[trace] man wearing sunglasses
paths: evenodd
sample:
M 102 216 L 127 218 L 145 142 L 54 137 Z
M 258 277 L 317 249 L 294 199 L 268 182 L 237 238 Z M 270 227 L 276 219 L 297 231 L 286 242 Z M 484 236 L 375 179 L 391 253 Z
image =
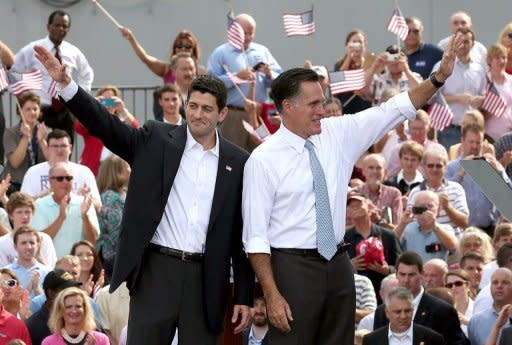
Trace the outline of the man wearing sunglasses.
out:
M 4 284 L 10 284 L 3 281 L 0 284 L 1 288 L 0 289 L 0 345 L 6 345 L 12 340 L 16 339 L 20 339 L 24 341 L 28 345 L 32 344 L 30 336 L 27 328 L 24 322 L 18 319 L 13 315 L 7 311 L 5 309 L 2 304 L 4 296 L 3 290 Z
M 455 250 L 457 246 L 457 240 L 455 236 L 454 231 L 449 225 L 441 224 L 437 222 L 437 216 L 439 209 L 439 198 L 434 192 L 424 190 L 415 194 L 413 206 L 406 211 L 408 215 L 403 217 L 411 217 L 415 220 L 410 222 L 405 228 L 401 237 L 401 241 L 402 249 L 406 251 L 413 251 L 417 253 L 421 256 L 423 263 L 435 258 L 439 258 L 446 261 L 450 250 Z
M 39 231 L 43 231 L 52 237 L 58 258 L 69 253 L 73 243 L 84 239 L 89 241 L 94 244 L 99 233 L 99 226 L 97 216 L 94 207 L 91 207 L 92 203 L 92 198 L 88 195 L 84 197 L 76 194 L 72 192 L 74 176 L 72 168 L 68 163 L 62 162 L 56 164 L 49 170 L 49 181 L 52 193 L 36 201 L 34 217 L 32 221 L 32 226 Z

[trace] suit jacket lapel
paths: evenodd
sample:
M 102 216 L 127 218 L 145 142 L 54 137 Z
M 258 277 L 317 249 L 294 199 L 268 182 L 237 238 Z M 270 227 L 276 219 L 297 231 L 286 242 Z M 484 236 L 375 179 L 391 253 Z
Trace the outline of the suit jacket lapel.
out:
M 162 184 L 163 188 L 162 192 L 163 196 L 161 199 L 161 210 L 163 211 L 167 202 L 170 191 L 176 175 L 179 168 L 181 159 L 184 152 L 187 135 L 186 124 L 185 124 L 170 130 L 169 135 L 170 139 L 166 142 L 164 150 Z
M 414 318 L 413 322 L 420 325 L 424 325 L 425 323 L 426 318 L 428 317 L 429 311 L 426 307 L 425 302 L 425 291 L 418 305 L 417 311 Z
M 229 154 L 225 148 L 224 140 L 219 134 L 219 155 L 217 175 L 212 203 L 212 207 L 209 221 L 208 230 L 209 232 L 219 212 L 222 207 L 223 202 L 226 196 L 228 190 L 229 189 L 225 187 L 230 183 L 229 179 L 231 175 L 232 168 L 230 164 L 232 158 Z

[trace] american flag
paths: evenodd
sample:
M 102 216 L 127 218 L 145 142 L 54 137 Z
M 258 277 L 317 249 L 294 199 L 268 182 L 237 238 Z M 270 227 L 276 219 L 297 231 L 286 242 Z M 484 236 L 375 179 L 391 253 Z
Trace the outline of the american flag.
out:
M 48 93 L 52 99 L 53 98 L 58 99 L 57 85 L 55 81 L 53 80 L 52 79 L 48 88 Z
M 227 66 L 227 65 L 224 64 L 223 67 L 225 70 L 227 75 L 234 84 L 239 84 L 248 83 L 249 81 L 250 80 L 245 80 L 240 78 L 235 74 L 231 72 Z
M 6 73 L 3 67 L 0 67 L 0 91 L 4 90 L 8 85 L 8 81 Z
M 438 92 L 433 96 L 431 105 L 429 109 L 430 119 L 430 123 L 431 127 L 437 130 L 441 131 L 451 124 L 453 119 L 454 115 L 443 96 L 443 95 Z
M 507 107 L 503 99 L 496 88 L 493 82 L 490 82 L 488 85 L 486 94 L 483 102 L 481 106 L 482 109 L 492 114 L 498 118 L 502 116 L 505 112 Z
M 303 36 L 312 35 L 315 31 L 315 24 L 313 20 L 313 10 L 311 10 L 301 13 L 287 13 L 283 14 L 283 19 L 285 32 L 288 37 L 295 36 Z
M 37 90 L 41 90 L 42 86 L 42 78 L 41 74 L 39 70 L 34 70 L 36 71 L 25 73 L 21 73 L 12 71 L 8 71 L 7 75 L 11 89 L 13 94 L 18 95 L 26 91 Z
M 404 17 L 403 16 L 399 8 L 395 8 L 391 17 L 388 24 L 387 29 L 388 30 L 398 36 L 401 40 L 405 40 L 408 34 L 408 27 Z
M 227 38 L 229 43 L 237 50 L 244 51 L 244 47 L 245 35 L 244 31 L 242 27 L 239 23 L 234 20 L 232 11 L 227 14 L 227 27 L 228 25 L 227 34 Z
M 357 90 L 362 89 L 365 85 L 365 74 L 363 69 L 359 69 L 355 70 L 351 70 L 334 72 L 329 72 L 329 77 L 331 92 L 333 94 L 337 94 L 345 92 Z

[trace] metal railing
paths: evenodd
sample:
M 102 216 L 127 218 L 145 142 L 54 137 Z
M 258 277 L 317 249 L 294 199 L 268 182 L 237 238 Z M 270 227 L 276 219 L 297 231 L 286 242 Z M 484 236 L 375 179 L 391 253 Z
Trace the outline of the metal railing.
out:
M 143 125 L 148 119 L 154 119 L 153 112 L 154 92 L 159 86 L 118 86 L 123 100 L 127 109 L 138 119 L 140 125 Z M 19 121 L 19 117 L 16 113 L 16 104 L 13 95 L 5 91 L 1 96 L 4 109 L 3 109 L 7 128 L 11 127 Z M 83 149 L 83 141 L 81 136 L 75 134 L 73 151 L 71 160 L 77 162 Z M 93 87 L 91 94 L 96 95 L 96 90 L 100 87 Z

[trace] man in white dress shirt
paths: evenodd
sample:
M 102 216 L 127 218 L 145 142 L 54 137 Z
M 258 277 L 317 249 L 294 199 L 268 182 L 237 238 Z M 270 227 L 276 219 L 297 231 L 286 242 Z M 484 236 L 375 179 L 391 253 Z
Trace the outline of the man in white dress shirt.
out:
M 271 95 L 284 123 L 277 132 L 254 151 L 245 165 L 242 207 L 244 220 L 243 239 L 246 251 L 264 292 L 271 327 L 269 333 L 271 344 L 352 344 L 354 340 L 355 295 L 352 268 L 343 243 L 347 188 L 354 164 L 364 151 L 391 129 L 407 119 L 414 119 L 417 109 L 424 105 L 451 74 L 455 59 L 455 48 L 460 45 L 460 38 L 456 36 L 444 53 L 440 69 L 428 79 L 407 93 L 399 94 L 380 106 L 368 109 L 353 116 L 323 118 L 324 112 L 323 104 L 324 98 L 317 74 L 311 70 L 296 68 L 282 73 L 272 84 Z
M 86 91 L 90 92 L 94 74 L 84 54 L 75 46 L 64 40 L 69 32 L 71 24 L 71 19 L 69 14 L 60 10 L 56 10 L 50 14 L 47 26 L 48 36 L 30 43 L 24 47 L 16 54 L 14 63 L 11 68 L 13 71 L 22 72 L 27 72 L 35 70 L 40 70 L 43 81 L 43 86 L 41 90 L 33 90 L 40 96 L 41 100 L 42 119 L 48 127 L 63 129 L 73 138 L 73 120 L 70 113 L 57 99 L 53 99 L 48 91 L 52 80 L 48 73 L 41 63 L 36 59 L 33 49 L 34 45 L 40 45 L 44 47 L 66 65 L 67 73 L 73 76 L 74 80 Z

